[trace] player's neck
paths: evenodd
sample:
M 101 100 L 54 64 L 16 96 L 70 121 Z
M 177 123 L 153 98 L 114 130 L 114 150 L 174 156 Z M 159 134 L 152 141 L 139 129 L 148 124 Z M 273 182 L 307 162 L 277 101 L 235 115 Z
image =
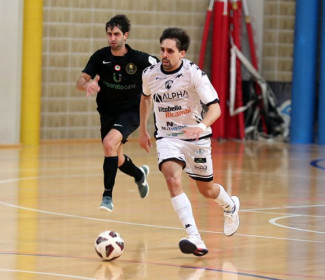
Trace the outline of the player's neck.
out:
M 112 55 L 117 56 L 124 56 L 128 51 L 127 47 L 125 45 L 119 48 L 111 48 L 111 51 Z

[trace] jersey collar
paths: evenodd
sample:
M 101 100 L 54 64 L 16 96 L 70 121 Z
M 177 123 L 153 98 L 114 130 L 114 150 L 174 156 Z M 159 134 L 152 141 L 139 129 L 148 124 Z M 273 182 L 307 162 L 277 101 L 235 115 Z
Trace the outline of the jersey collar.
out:
M 173 74 L 176 73 L 182 68 L 183 64 L 183 59 L 182 62 L 180 66 L 176 69 L 172 71 L 165 71 L 162 66 L 162 63 L 160 67 L 162 72 L 167 75 Z

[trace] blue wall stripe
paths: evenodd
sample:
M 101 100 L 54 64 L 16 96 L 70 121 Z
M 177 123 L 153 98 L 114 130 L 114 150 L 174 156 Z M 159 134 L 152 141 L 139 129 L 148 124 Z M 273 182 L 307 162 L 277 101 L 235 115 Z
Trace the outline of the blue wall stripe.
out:
M 298 143 L 302 144 L 313 143 L 315 116 L 316 83 L 317 59 L 317 40 L 318 32 L 317 28 L 318 22 L 318 16 L 319 0 L 296 0 L 296 7 L 295 28 L 294 49 L 293 75 L 292 94 L 292 109 L 291 114 L 290 137 L 291 143 Z
M 320 82 L 319 93 L 318 114 L 318 144 L 320 144 L 325 145 L 325 1 L 322 0 L 322 10 L 321 31 L 321 43 L 320 64 Z

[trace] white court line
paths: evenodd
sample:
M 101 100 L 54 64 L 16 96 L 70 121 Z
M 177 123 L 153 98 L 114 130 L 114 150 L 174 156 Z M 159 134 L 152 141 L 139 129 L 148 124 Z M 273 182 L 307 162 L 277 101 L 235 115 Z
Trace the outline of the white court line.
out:
M 284 213 L 278 212 L 262 211 L 258 211 L 252 210 L 254 211 L 246 210 L 240 210 L 240 212 L 252 213 L 257 214 L 261 214 L 278 215 L 284 215 L 294 217 L 308 217 L 321 218 L 325 218 L 325 216 L 312 215 L 302 214 Z
M 51 273 L 44 272 L 30 271 L 23 270 L 9 269 L 0 268 L 0 271 L 9 272 L 15 272 L 31 274 L 43 275 L 56 276 L 67 278 L 77 279 L 88 280 L 94 280 L 94 278 L 91 278 L 79 276 L 69 275 L 65 274 Z
M 278 220 L 291 218 L 302 217 L 323 218 L 325 218 L 325 216 L 313 215 L 299 214 L 295 214 L 275 212 L 269 212 L 264 210 L 268 210 L 287 209 L 295 209 L 310 208 L 321 207 L 325 207 L 323 203 L 318 205 L 310 205 L 292 206 L 288 206 L 276 207 L 268 208 L 250 209 L 242 210 L 240 211 L 247 212 L 266 214 L 283 215 L 286 215 L 274 218 L 269 220 L 269 223 L 275 226 L 288 229 L 299 231 L 315 233 L 321 234 L 325 234 L 325 232 L 321 231 L 317 231 L 305 229 L 302 229 L 297 227 L 293 227 L 282 225 L 276 221 L 278 221 Z
M 69 214 L 60 213 L 47 211 L 38 209 L 34 209 L 20 206 L 0 201 L 0 204 L 10 207 L 36 212 L 53 215 L 61 216 L 69 218 L 74 218 L 87 220 L 98 221 L 108 222 L 122 224 L 127 225 L 140 226 L 154 228 L 164 229 L 179 230 L 184 231 L 184 229 L 182 228 L 173 227 L 157 225 L 129 222 L 114 220 L 95 218 Z M 250 237 L 259 238 L 279 240 L 284 240 L 301 242 L 314 243 L 318 243 L 325 244 L 325 241 L 309 240 L 302 239 L 286 238 L 277 237 L 271 236 L 267 236 L 244 234 L 236 233 L 236 236 Z M 205 233 L 219 234 L 223 234 L 223 232 L 212 231 L 200 230 L 200 232 Z
M 10 207 L 47 214 L 73 218 L 97 221 L 102 221 L 122 224 L 155 228 L 167 229 L 176 230 L 184 230 L 183 228 L 169 227 L 167 226 L 153 225 L 137 223 L 112 220 L 95 218 L 69 214 L 60 213 L 43 210 L 24 207 L 0 201 L 0 204 Z M 0 181 L 0 184 L 18 181 L 27 180 L 31 180 L 36 179 L 43 178 L 72 177 L 80 177 L 80 174 L 75 174 L 73 175 L 69 174 L 65 175 L 59 174 L 58 175 L 44 176 L 40 176 L 17 178 L 9 179 Z M 259 211 L 282 209 L 306 208 L 311 207 L 324 207 L 325 205 L 310 205 L 308 206 L 304 205 L 302 206 L 288 206 L 265 208 L 258 208 L 254 209 L 240 210 L 240 212 L 251 212 L 262 213 Z M 236 236 L 243 236 L 250 237 L 271 239 L 280 240 L 285 240 L 302 242 L 319 243 L 325 243 L 325 241 L 313 241 L 301 239 L 284 238 L 280 238 L 271 236 L 264 236 L 244 234 L 238 234 L 237 232 Z M 222 234 L 222 232 L 200 230 L 201 232 L 217 234 Z M 287 217 L 294 217 L 301 216 L 303 215 L 293 214 Z M 272 225 L 282 227 L 286 227 L 276 223 Z M 278 215 L 282 213 L 273 213 Z M 286 216 L 289 213 L 285 213 Z M 310 217 L 315 217 L 314 215 Z M 298 230 L 300 229 L 292 228 Z M 269 214 L 268 212 L 265 213 Z
M 263 208 L 247 209 L 243 211 L 257 211 L 272 210 L 283 209 L 287 209 L 304 208 L 322 207 L 325 207 L 325 204 L 321 204 L 317 205 L 306 205 L 290 206 L 284 206 L 286 205 L 279 207 L 278 207 Z
M 276 222 L 278 221 L 278 220 L 291 218 L 294 216 L 282 216 L 284 217 L 279 217 L 268 220 L 270 221 L 268 222 L 275 226 L 284 228 L 289 229 L 300 231 L 307 232 L 322 234 L 325 234 L 325 232 L 311 230 L 303 229 L 295 227 L 293 227 L 282 225 Z
M 97 177 L 102 175 L 102 173 L 94 173 L 88 174 L 82 173 L 84 174 L 77 173 L 79 174 L 65 174 L 49 175 L 39 176 L 25 177 L 17 178 L 5 179 L 0 181 L 0 184 L 10 183 L 15 182 L 29 180 L 41 179 L 56 178 L 79 178 L 83 176 L 92 177 Z M 155 170 L 150 170 L 150 174 L 157 174 L 161 172 L 159 172 Z M 123 176 L 126 174 L 121 173 L 117 173 L 117 176 Z
M 106 222 L 116 223 L 121 224 L 139 226 L 143 226 L 148 227 L 165 229 L 180 230 L 184 230 L 183 228 L 179 228 L 173 227 L 154 225 L 137 223 L 114 220 L 97 218 L 92 217 L 88 217 L 76 215 L 54 212 L 43 210 L 24 207 L 0 201 L 0 204 L 10 207 L 29 211 L 52 215 L 61 216 L 69 218 L 74 218 L 88 220 Z

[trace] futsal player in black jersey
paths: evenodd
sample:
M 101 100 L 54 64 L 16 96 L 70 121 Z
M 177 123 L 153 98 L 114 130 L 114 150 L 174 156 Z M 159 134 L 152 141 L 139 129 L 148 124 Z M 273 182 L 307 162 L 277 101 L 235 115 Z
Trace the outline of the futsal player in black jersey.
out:
M 131 48 L 126 42 L 131 27 L 129 19 L 124 15 L 116 15 L 106 23 L 106 33 L 109 46 L 97 50 L 90 58 L 80 77 L 77 81 L 76 86 L 79 90 L 86 91 L 87 95 L 96 95 L 97 109 L 100 115 L 101 133 L 102 143 L 105 157 L 103 165 L 104 181 L 104 188 L 103 197 L 99 208 L 109 211 L 113 210 L 112 192 L 114 187 L 117 169 L 133 177 L 137 185 L 141 198 L 145 198 L 148 194 L 149 190 L 147 179 L 149 172 L 149 168 L 146 164 L 138 168 L 128 156 L 123 154 L 123 146 L 127 140 L 128 136 L 138 128 L 139 124 L 139 106 L 142 90 L 142 71 L 147 67 L 156 63 L 158 59 L 148 54 Z

